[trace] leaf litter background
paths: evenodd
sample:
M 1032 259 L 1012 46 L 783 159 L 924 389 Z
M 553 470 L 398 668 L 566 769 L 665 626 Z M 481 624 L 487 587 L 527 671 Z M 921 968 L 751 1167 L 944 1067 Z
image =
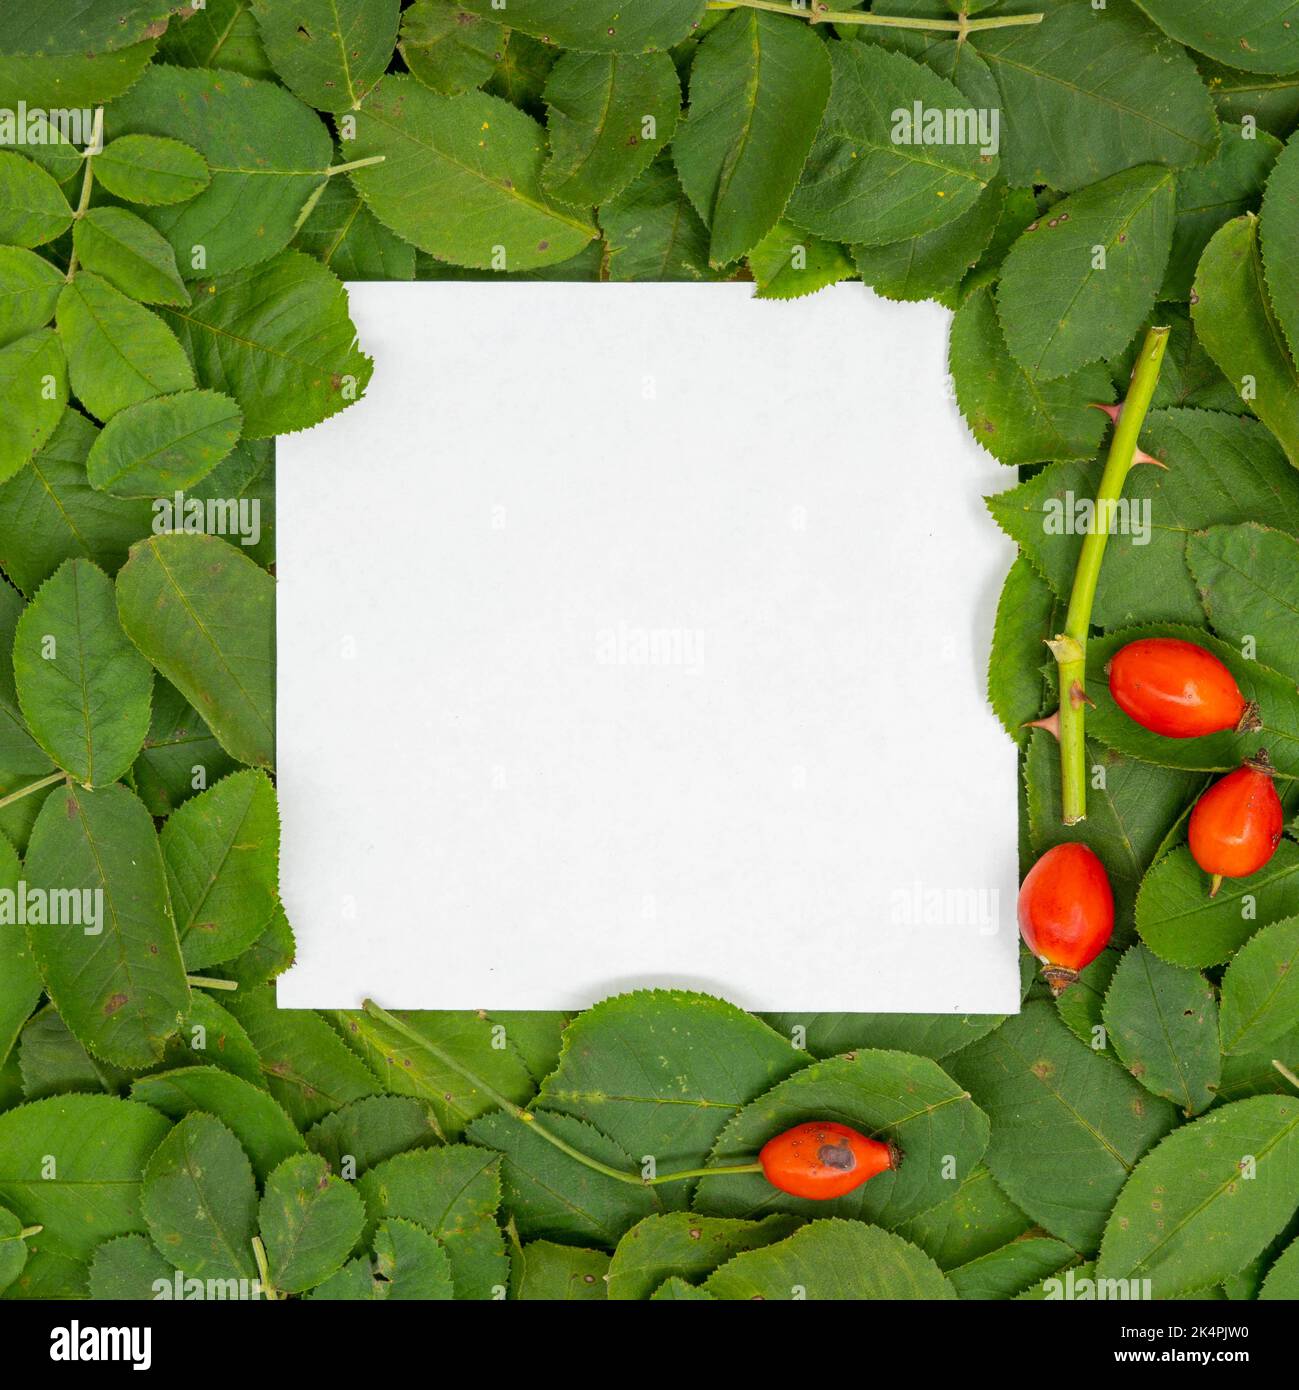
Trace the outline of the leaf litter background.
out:
M 105 930 L 0 924 L 0 1286 L 9 1298 L 152 1297 L 154 1280 L 256 1278 L 255 1235 L 280 1294 L 321 1298 L 786 1298 L 1039 1298 L 1054 1274 L 1149 1279 L 1155 1297 L 1292 1298 L 1299 1295 L 1299 1100 L 1271 1062 L 1299 1062 L 1299 847 L 1288 837 L 1267 869 L 1211 901 L 1183 843 L 1186 811 L 1211 775 L 1268 746 L 1291 814 L 1299 781 L 1299 137 L 1299 26 L 1282 0 L 970 2 L 971 21 L 1045 11 L 1041 25 L 913 32 L 678 0 L 415 0 L 213 0 L 193 14 L 156 0 L 73 7 L 27 0 L 0 8 L 0 108 L 105 107 L 105 147 L 90 165 L 58 139 L 0 150 L 0 817 L 0 887 L 103 888 Z M 751 279 L 759 296 L 794 297 L 852 277 L 895 299 L 936 299 L 954 310 L 950 357 L 957 401 L 975 436 L 1022 480 L 989 506 L 1021 551 L 1006 580 L 991 658 L 990 701 L 1025 755 L 1024 858 L 1072 836 L 1096 848 L 1115 883 L 1120 918 L 1112 946 L 1056 1004 L 1030 978 L 1018 1017 L 754 1016 L 706 996 L 654 991 L 609 1000 L 581 1015 L 408 1014 L 424 1048 L 365 1014 L 277 1011 L 272 980 L 291 962 L 294 937 L 277 900 L 273 725 L 273 436 L 325 420 L 363 390 L 372 368 L 351 327 L 342 281 L 504 275 L 609 281 Z M 1081 539 L 1043 529 L 1045 503 L 1094 493 L 1107 421 L 1146 323 L 1170 323 L 1173 343 L 1143 443 L 1169 470 L 1136 469 L 1127 492 L 1153 506 L 1150 545 L 1113 538 L 1097 600 L 1092 761 L 1106 772 L 1085 824 L 1061 828 L 1055 746 L 1021 726 L 1049 708 L 1042 638 L 1055 630 Z M 753 1174 L 652 1188 L 615 1182 L 548 1146 L 495 1097 L 532 1110 L 573 1147 L 628 1173 L 743 1160 L 787 1124 L 827 1116 L 898 1140 L 904 1167 L 831 1204 L 787 1199 Z M 1219 653 L 1267 716 L 1261 733 L 1169 743 L 1119 716 L 1104 690 L 1103 660 L 1136 632 L 1185 633 Z M 890 112 L 916 103 L 1001 110 L 1001 150 L 892 144 Z M 153 531 L 152 499 L 175 493 L 261 503 L 259 543 Z M 952 23 L 958 0 L 880 0 L 880 13 Z

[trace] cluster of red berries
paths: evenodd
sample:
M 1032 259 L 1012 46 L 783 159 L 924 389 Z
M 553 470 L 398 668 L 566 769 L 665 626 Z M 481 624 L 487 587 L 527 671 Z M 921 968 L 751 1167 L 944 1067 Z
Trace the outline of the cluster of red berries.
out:
M 1227 667 L 1203 647 L 1176 639 L 1154 638 L 1135 641 L 1117 652 L 1108 669 L 1111 695 L 1122 710 L 1144 728 L 1170 738 L 1200 737 L 1224 731 L 1251 732 L 1261 727 L 1256 708 L 1245 700 Z M 1043 962 L 1043 976 L 1057 996 L 1101 952 L 1113 934 L 1114 897 L 1104 867 L 1091 849 L 1080 843 L 1064 843 L 1043 854 L 1023 881 L 1018 906 L 1021 934 L 1030 951 Z M 1260 753 L 1213 784 L 1198 800 L 1189 819 L 1189 845 L 1197 864 L 1212 877 L 1211 895 L 1225 877 L 1244 877 L 1261 869 L 1274 855 L 1283 830 L 1283 814 L 1265 751 Z M 758 1161 L 767 1180 L 782 1192 L 814 1200 L 843 1196 L 879 1174 L 898 1168 L 901 1158 L 897 1146 L 829 1120 L 803 1123 L 773 1138 L 761 1150 Z
M 1134 641 L 1115 654 L 1108 668 L 1110 691 L 1117 705 L 1143 728 L 1169 738 L 1194 738 L 1226 731 L 1251 732 L 1261 727 L 1257 708 L 1245 699 L 1227 667 L 1205 648 L 1179 639 L 1155 638 Z M 1100 953 L 1112 935 L 1114 908 L 1109 880 L 1097 855 L 1083 844 L 1057 845 L 1038 860 L 1021 885 L 1018 908 L 1021 933 L 1028 949 L 1043 962 L 1043 976 L 1057 995 Z M 1261 752 L 1211 786 L 1197 801 L 1189 821 L 1189 848 L 1196 862 L 1211 878 L 1210 896 L 1215 895 L 1223 879 L 1245 877 L 1264 867 L 1276 851 L 1283 831 L 1283 812 L 1266 752 Z

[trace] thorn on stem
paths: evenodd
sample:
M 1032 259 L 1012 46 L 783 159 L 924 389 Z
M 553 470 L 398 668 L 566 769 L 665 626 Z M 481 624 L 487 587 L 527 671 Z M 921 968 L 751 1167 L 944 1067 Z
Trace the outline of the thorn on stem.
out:
M 1046 730 L 1054 736 L 1058 743 L 1060 736 L 1060 716 L 1058 708 L 1049 715 L 1037 720 L 1027 721 L 1020 727 L 1028 729 L 1037 728 Z
M 1088 694 L 1080 681 L 1075 680 L 1070 687 L 1069 695 L 1071 707 L 1076 710 L 1085 705 L 1095 709 L 1095 702 Z

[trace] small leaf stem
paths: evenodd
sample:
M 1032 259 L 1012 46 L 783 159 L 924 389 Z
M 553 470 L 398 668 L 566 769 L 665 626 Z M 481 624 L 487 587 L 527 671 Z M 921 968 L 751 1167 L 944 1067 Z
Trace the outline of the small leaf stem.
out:
M 30 1226 L 23 1227 L 20 1232 L 20 1238 L 25 1240 L 40 1234 L 44 1229 L 43 1225 L 38 1224 Z
M 376 155 L 341 164 L 328 167 L 324 172 L 327 178 L 331 177 L 357 169 L 372 166 L 385 162 L 386 155 Z
M 258 1280 L 267 1301 L 277 1301 L 281 1298 L 276 1290 L 271 1279 L 267 1254 L 261 1236 L 256 1234 L 252 1239 L 251 1243 L 258 1274 Z
M 825 23 L 952 33 L 963 39 L 967 34 L 988 30 L 1041 24 L 1045 17 L 1045 12 L 970 20 L 966 15 L 950 20 L 895 16 L 857 11 L 834 11 L 821 0 L 813 0 L 808 4 L 781 3 L 777 0 L 708 0 L 707 10 L 714 11 L 748 8 L 789 15 L 812 24 Z
M 204 988 L 228 991 L 236 991 L 239 987 L 238 981 L 195 975 L 187 975 L 187 981 L 190 986 L 196 988 Z
M 762 1167 L 757 1163 L 683 1170 L 647 1178 L 610 1166 L 583 1153 L 542 1124 L 536 1114 L 519 1106 L 417 1031 L 370 999 L 363 1002 L 363 1011 L 437 1059 L 440 1063 L 470 1082 L 515 1119 L 557 1149 L 592 1170 L 612 1179 L 629 1185 L 652 1186 L 698 1177 L 760 1172 Z
M 1062 820 L 1067 825 L 1075 824 L 1086 817 L 1087 775 L 1085 742 L 1086 674 L 1086 651 L 1092 612 L 1111 522 L 1137 453 L 1138 437 L 1153 398 L 1168 341 L 1168 327 L 1149 328 L 1134 368 L 1127 396 L 1118 415 L 1098 492 L 1093 525 L 1085 535 L 1074 578 L 1064 631 L 1048 643 L 1058 667 L 1059 733 L 1062 775 Z
M 67 775 L 64 771 L 59 771 L 25 786 L 11 793 L 0 799 L 0 810 L 27 796 L 66 779 Z
M 1299 1091 L 1299 1078 L 1293 1071 L 1280 1061 L 1274 1059 L 1272 1063 L 1273 1067 L 1293 1086 Z
M 78 205 L 73 214 L 74 222 L 81 220 L 88 210 L 93 186 L 93 159 L 103 148 L 103 107 L 98 107 L 95 112 L 91 138 L 82 155 L 84 166 L 83 180 Z M 70 259 L 65 279 L 70 282 L 76 273 L 78 262 L 75 246 Z

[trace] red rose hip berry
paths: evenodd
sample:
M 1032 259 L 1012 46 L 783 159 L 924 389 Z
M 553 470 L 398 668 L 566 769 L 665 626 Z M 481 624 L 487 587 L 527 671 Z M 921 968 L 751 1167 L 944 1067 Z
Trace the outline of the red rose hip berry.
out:
M 1051 848 L 1038 860 L 1022 882 L 1018 900 L 1018 919 L 1022 937 L 1029 950 L 1043 963 L 1042 976 L 1057 997 L 1104 948 L 1112 935 L 1114 919 L 1113 895 L 1105 869 L 1093 850 L 1080 843 L 1066 843 Z
M 1261 869 L 1273 857 L 1282 836 L 1284 815 L 1282 805 L 1273 783 L 1271 766 L 1265 751 L 1213 784 L 1197 801 L 1189 820 L 1189 847 L 1198 866 L 1213 877 L 1209 896 L 1215 896 L 1224 878 L 1243 878 Z
M 1111 695 L 1122 710 L 1142 727 L 1171 738 L 1192 738 L 1228 730 L 1247 732 L 1260 727 L 1257 710 L 1241 693 L 1231 672 L 1215 655 L 1194 643 L 1172 638 L 1150 638 L 1130 643 L 1114 654 L 1107 668 Z
M 759 1162 L 768 1181 L 778 1189 L 795 1196 L 817 1200 L 829 1199 L 847 1194 L 878 1174 L 898 1167 L 902 1157 L 895 1143 L 870 1138 L 847 1126 L 830 1121 L 815 1121 L 798 1125 L 768 1141 L 760 1151 Z

